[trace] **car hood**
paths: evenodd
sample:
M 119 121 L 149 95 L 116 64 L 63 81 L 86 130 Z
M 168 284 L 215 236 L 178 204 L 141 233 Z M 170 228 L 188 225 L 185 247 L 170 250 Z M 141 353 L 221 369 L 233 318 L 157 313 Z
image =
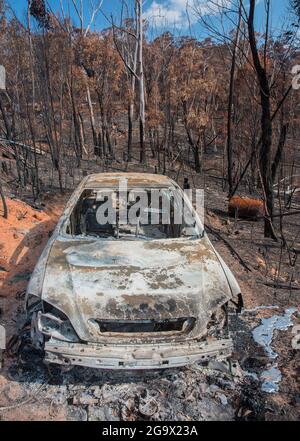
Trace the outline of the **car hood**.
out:
M 99 341 L 103 338 L 95 328 L 94 320 L 143 320 L 191 317 L 197 319 L 192 337 L 199 336 L 204 332 L 213 312 L 233 297 L 229 283 L 219 258 L 207 237 L 197 240 L 181 239 L 144 241 L 103 240 L 87 241 L 58 238 L 53 243 L 47 260 L 42 291 L 42 299 L 59 309 L 67 315 L 80 338 L 86 341 Z

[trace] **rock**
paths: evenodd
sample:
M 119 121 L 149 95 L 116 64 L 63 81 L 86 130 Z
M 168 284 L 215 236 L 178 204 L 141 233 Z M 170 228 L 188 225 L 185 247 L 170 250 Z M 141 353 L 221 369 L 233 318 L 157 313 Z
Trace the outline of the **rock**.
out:
M 223 394 L 219 394 L 217 395 L 220 401 L 223 406 L 226 406 L 228 403 L 227 397 Z

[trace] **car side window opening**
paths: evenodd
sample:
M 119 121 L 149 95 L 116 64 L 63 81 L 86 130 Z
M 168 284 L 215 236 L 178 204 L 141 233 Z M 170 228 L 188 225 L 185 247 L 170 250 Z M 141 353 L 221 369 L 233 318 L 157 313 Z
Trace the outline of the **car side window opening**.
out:
M 99 217 L 96 211 L 101 210 L 105 212 L 103 204 L 107 204 L 109 198 L 104 190 L 90 190 L 88 189 L 83 191 L 71 213 L 67 224 L 66 233 L 72 236 L 79 236 L 122 239 L 130 238 L 151 239 L 172 239 L 184 237 L 194 237 L 200 235 L 198 226 L 195 221 L 192 211 L 188 209 L 188 215 L 183 216 L 183 198 L 179 191 L 172 189 L 150 189 L 144 190 L 135 189 L 127 191 L 126 207 L 120 205 L 124 199 L 120 198 L 117 189 L 114 194 L 112 205 L 115 210 L 115 216 L 113 222 L 99 222 Z M 127 210 L 127 223 L 120 222 L 121 217 L 120 212 L 121 208 Z M 141 200 L 143 195 L 143 204 L 138 204 Z M 182 216 L 177 216 L 181 209 Z M 189 221 L 188 225 L 186 222 L 186 217 Z M 132 217 L 132 213 L 137 215 Z

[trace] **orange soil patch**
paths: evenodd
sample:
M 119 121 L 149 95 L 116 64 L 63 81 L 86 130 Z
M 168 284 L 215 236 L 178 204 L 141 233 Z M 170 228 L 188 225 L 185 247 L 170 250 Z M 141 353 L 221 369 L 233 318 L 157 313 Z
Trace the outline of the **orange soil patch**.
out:
M 7 220 L 3 218 L 3 211 L 2 204 L 0 204 L 0 297 L 8 297 L 24 291 L 31 273 L 49 237 L 49 234 L 54 228 L 62 209 L 61 203 L 53 202 L 53 206 L 49 203 L 47 210 L 43 211 L 36 210 L 20 200 L 6 198 L 9 212 L 9 216 Z

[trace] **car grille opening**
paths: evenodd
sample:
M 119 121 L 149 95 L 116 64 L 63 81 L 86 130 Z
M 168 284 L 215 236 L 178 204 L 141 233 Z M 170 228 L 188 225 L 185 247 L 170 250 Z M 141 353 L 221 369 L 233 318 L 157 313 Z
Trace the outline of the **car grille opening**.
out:
M 125 334 L 156 333 L 178 333 L 189 332 L 194 325 L 195 319 L 193 318 L 171 318 L 173 319 L 149 320 L 96 320 L 99 326 L 101 333 L 120 334 Z

